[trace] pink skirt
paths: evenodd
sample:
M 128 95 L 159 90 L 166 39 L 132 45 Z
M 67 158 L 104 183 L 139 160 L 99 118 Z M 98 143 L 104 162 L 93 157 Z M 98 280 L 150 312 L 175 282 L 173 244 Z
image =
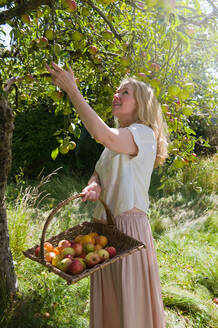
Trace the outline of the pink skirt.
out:
M 130 214 L 121 214 L 115 218 L 116 224 L 118 229 L 123 232 L 146 244 L 146 249 L 141 250 L 118 261 L 91 275 L 90 316 L 90 328 L 165 328 L 164 313 L 156 253 L 154 246 L 150 224 L 145 213 L 132 213 Z

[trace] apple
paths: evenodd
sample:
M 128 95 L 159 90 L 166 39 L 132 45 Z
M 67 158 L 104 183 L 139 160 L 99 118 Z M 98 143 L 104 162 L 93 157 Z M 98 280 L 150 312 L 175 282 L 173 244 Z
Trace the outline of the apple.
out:
M 77 9 L 77 5 L 75 1 L 76 0 L 63 0 L 62 2 L 65 9 L 66 9 L 71 12 L 76 10 Z
M 107 259 L 109 259 L 110 255 L 108 251 L 105 249 L 101 249 L 95 252 L 99 255 L 100 259 L 100 262 L 103 262 Z
M 129 65 L 129 58 L 126 56 L 122 56 L 120 59 L 120 64 L 125 67 Z
M 144 9 L 145 5 L 143 2 L 138 2 L 138 7 L 142 9 Z
M 97 236 L 95 238 L 96 244 L 100 244 L 103 248 L 107 245 L 108 241 L 106 236 L 102 235 Z
M 69 149 L 72 150 L 76 148 L 76 143 L 74 141 L 70 141 L 69 145 Z
M 40 48 L 46 48 L 48 44 L 48 39 L 45 37 L 41 37 L 41 38 L 37 40 L 37 46 Z
M 99 255 L 95 252 L 91 252 L 87 254 L 85 258 L 85 261 L 88 267 L 92 267 L 97 264 L 100 263 L 101 260 Z
M 53 40 L 54 36 L 54 35 L 53 31 L 50 27 L 45 33 L 46 38 L 49 40 Z
M 52 265 L 56 266 L 58 262 L 59 263 L 62 259 L 63 258 L 61 254 L 56 254 L 56 255 L 52 260 Z
M 80 235 L 76 236 L 77 237 L 73 240 L 76 242 L 81 243 L 84 236 L 85 235 Z
M 66 254 L 66 256 L 65 254 L 63 258 L 68 258 L 72 260 L 74 259 L 74 256 L 71 254 Z
M 117 252 L 115 247 L 111 246 L 108 247 L 104 249 L 109 253 L 110 258 L 114 257 L 115 255 L 116 257 Z
M 75 250 L 71 247 L 67 247 L 63 249 L 61 253 L 62 256 L 64 257 L 64 256 L 69 254 L 73 256 L 75 255 Z
M 91 53 L 89 54 L 95 55 L 97 52 L 97 47 L 93 45 L 91 45 L 88 49 L 88 51 Z
M 75 256 L 80 256 L 83 252 L 83 246 L 79 243 L 74 242 L 72 243 L 71 241 L 71 246 L 74 250 L 75 252 Z
M 138 77 L 142 79 L 146 78 L 146 74 L 142 72 L 138 72 L 140 73 L 137 73 Z
M 85 243 L 83 246 L 83 251 L 87 254 L 94 251 L 95 249 L 95 247 L 93 243 Z
M 82 264 L 84 269 L 86 269 L 86 263 L 84 258 L 79 257 L 77 258 Z
M 74 261 L 69 258 L 65 258 L 61 260 L 62 261 L 57 262 L 56 267 L 60 270 L 64 272 L 67 272 L 68 268 L 72 262 L 72 261 Z
M 151 65 L 151 69 L 156 72 L 158 72 L 160 70 L 161 66 L 159 64 L 153 63 Z
M 95 250 L 99 250 L 103 248 L 102 245 L 98 244 L 95 245 Z
M 52 244 L 49 242 L 45 242 L 44 245 L 44 250 L 47 252 L 53 251 L 53 247 L 54 248 Z
M 168 92 L 169 96 L 174 97 L 176 97 L 178 94 L 180 90 L 178 86 L 176 85 L 171 85 L 170 87 L 169 85 Z
M 72 274 L 77 274 L 81 273 L 84 269 L 84 265 L 81 261 L 80 259 L 76 258 L 74 259 L 73 259 L 67 268 L 67 273 Z
M 62 239 L 64 240 L 60 240 L 58 244 L 58 248 L 60 249 L 63 249 L 67 247 L 71 247 L 71 242 L 68 240 Z
M 77 41 L 78 41 L 82 40 L 83 36 L 79 31 L 76 31 L 72 33 L 72 40 Z
M 82 12 L 82 15 L 86 17 L 90 15 L 90 10 L 86 7 L 83 8 L 81 14 Z
M 52 252 L 47 252 L 45 255 L 45 260 L 49 262 L 50 263 L 52 263 L 53 258 L 57 257 L 56 256 L 56 254 L 55 253 L 51 251 Z
M 122 44 L 122 46 L 123 50 L 127 50 L 127 49 L 129 45 L 129 43 L 125 42 L 127 43 Z
M 103 38 L 107 40 L 111 40 L 113 38 L 113 34 L 112 31 L 108 30 L 105 30 L 103 33 Z
M 35 256 L 38 257 L 39 257 L 40 253 L 40 246 L 38 246 L 35 250 Z
M 30 24 L 31 23 L 31 19 L 29 15 L 28 14 L 24 14 L 21 18 L 21 21 L 22 19 L 23 23 Z

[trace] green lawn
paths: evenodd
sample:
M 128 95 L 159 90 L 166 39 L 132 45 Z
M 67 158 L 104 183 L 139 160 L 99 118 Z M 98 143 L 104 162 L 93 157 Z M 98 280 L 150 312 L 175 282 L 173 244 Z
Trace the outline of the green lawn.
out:
M 218 218 L 216 213 L 217 193 L 216 187 L 217 183 L 217 159 L 215 157 L 201 160 L 191 167 L 180 169 L 167 179 L 164 187 L 160 190 L 159 175 L 154 172 L 150 193 L 150 206 L 149 215 L 157 252 L 166 317 L 167 327 L 178 328 L 201 328 L 214 328 L 218 326 L 218 308 L 213 302 L 213 298 L 218 295 Z M 73 193 L 80 192 L 85 185 L 87 179 L 79 180 L 73 177 L 61 176 L 61 171 L 39 183 L 29 184 L 21 182 L 16 185 L 9 185 L 7 192 L 7 208 L 11 247 L 16 271 L 19 282 L 19 291 L 17 299 L 11 303 L 2 298 L 3 314 L 0 318 L 0 326 L 6 328 L 38 328 L 42 327 L 61 328 L 85 328 L 89 326 L 89 278 L 84 279 L 74 285 L 68 286 L 64 280 L 52 273 L 48 272 L 46 268 L 24 257 L 22 251 L 38 243 L 45 220 L 52 207 Z M 55 217 L 48 230 L 47 237 L 54 235 L 82 221 L 90 220 L 94 203 L 83 203 L 77 199 L 63 208 Z

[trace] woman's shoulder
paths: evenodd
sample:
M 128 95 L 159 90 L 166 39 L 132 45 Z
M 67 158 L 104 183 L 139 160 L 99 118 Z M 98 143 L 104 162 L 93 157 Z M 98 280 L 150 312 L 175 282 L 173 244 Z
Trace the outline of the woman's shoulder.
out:
M 152 128 L 142 123 L 133 123 L 128 127 L 132 132 L 136 131 L 136 133 L 138 133 L 141 138 L 148 138 L 152 140 L 155 140 L 155 137 L 154 132 Z

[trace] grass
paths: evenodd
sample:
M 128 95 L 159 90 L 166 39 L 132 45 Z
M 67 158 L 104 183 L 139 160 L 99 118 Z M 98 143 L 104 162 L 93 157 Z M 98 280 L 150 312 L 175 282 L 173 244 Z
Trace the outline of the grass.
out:
M 217 250 L 218 220 L 215 206 L 217 202 L 216 186 L 217 182 L 217 157 L 199 160 L 198 163 L 180 170 L 169 176 L 164 188 L 158 190 L 160 179 L 156 171 L 152 178 L 152 186 L 150 194 L 150 205 L 149 216 L 157 252 L 166 318 L 168 328 L 214 328 L 218 326 L 218 317 L 217 308 L 212 299 L 218 296 L 218 254 Z M 52 207 L 72 194 L 81 191 L 87 180 L 84 176 L 80 181 L 77 177 L 61 176 L 60 170 L 49 177 L 35 181 L 31 184 L 20 183 L 17 187 L 9 184 L 7 194 L 7 208 L 10 237 L 10 243 L 19 284 L 19 290 L 16 301 L 3 301 L 3 310 L 0 316 L 0 327 L 9 328 L 15 327 L 20 328 L 57 328 L 87 328 L 89 324 L 89 278 L 84 279 L 74 285 L 69 286 L 60 277 L 48 272 L 45 268 L 23 256 L 22 251 L 38 243 L 40 238 L 44 222 Z M 75 200 L 56 214 L 48 230 L 47 237 L 54 235 L 82 221 L 90 220 L 95 203 L 83 203 L 79 200 Z

